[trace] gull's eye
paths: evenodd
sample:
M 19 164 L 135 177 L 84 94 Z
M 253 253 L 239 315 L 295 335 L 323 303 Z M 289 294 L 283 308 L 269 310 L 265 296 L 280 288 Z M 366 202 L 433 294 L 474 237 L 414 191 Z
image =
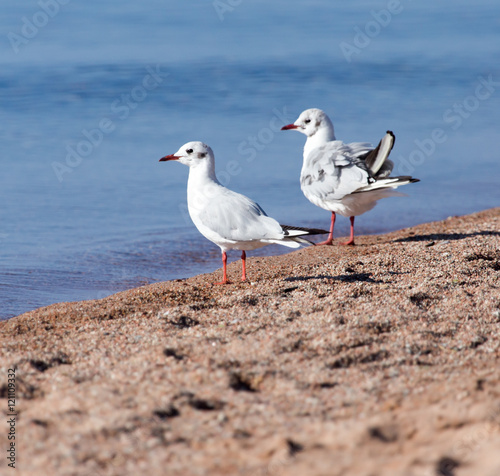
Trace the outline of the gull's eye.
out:
M 307 118 L 309 119 L 305 119 L 304 122 L 305 124 L 309 124 L 311 121 L 311 119 Z
M 187 154 L 192 154 L 193 153 L 193 149 L 188 149 L 186 150 Z

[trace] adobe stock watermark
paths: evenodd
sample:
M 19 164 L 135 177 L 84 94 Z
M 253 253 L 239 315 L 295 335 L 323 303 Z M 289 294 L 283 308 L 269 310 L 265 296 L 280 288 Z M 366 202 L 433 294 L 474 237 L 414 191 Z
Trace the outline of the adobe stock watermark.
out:
M 62 6 L 66 5 L 72 0 L 40 0 L 36 3 L 40 8 L 29 18 L 24 15 L 21 19 L 22 25 L 19 33 L 11 31 L 6 35 L 15 54 L 19 53 L 21 47 L 27 45 L 30 41 L 37 36 L 40 30 L 47 26 L 49 22 L 57 16 Z
M 16 465 L 17 447 L 20 445 L 16 445 L 16 427 L 18 416 L 18 402 L 16 402 L 16 368 L 14 367 L 7 370 L 7 408 L 6 417 L 11 417 L 7 419 L 8 429 L 7 439 L 8 439 L 7 455 L 8 465 L 11 468 L 16 469 Z
M 82 163 L 84 159 L 90 156 L 96 148 L 100 146 L 106 136 L 110 134 L 115 130 L 117 126 L 115 121 L 109 117 L 103 117 L 97 122 L 96 127 L 88 129 L 84 128 L 81 132 L 83 138 L 77 142 L 75 146 L 69 145 L 66 146 L 66 156 L 64 162 L 52 162 L 52 168 L 60 184 L 64 179 L 65 174 L 70 173 Z M 168 73 L 160 72 L 160 65 L 156 65 L 156 67 L 146 66 L 147 73 L 143 78 L 140 84 L 131 89 L 129 93 L 123 94 L 117 99 L 112 102 L 110 106 L 110 115 L 115 116 L 121 121 L 127 119 L 133 110 L 148 97 L 149 93 L 159 87 Z
M 487 78 L 478 75 L 476 87 L 473 94 L 467 96 L 460 102 L 455 103 L 453 106 L 445 110 L 442 116 L 443 123 L 448 125 L 452 131 L 459 129 L 471 116 L 475 111 L 479 109 L 481 103 L 492 96 L 500 86 L 500 81 L 495 81 L 490 73 Z M 427 138 L 414 140 L 416 147 L 411 151 L 407 157 L 399 156 L 397 168 L 399 174 L 406 175 L 410 175 L 430 157 L 434 154 L 438 145 L 447 141 L 449 131 L 443 128 L 434 128 Z
M 281 109 L 275 108 L 272 111 L 273 115 L 269 121 L 267 126 L 261 128 L 257 133 L 250 135 L 239 143 L 237 150 L 239 156 L 239 160 L 231 160 L 226 163 L 224 169 L 216 171 L 217 180 L 224 186 L 228 186 L 232 178 L 240 174 L 244 170 L 242 166 L 242 160 L 247 163 L 253 162 L 264 149 L 274 140 L 276 133 L 280 131 L 283 125 L 293 122 L 294 117 L 288 113 L 286 106 Z M 207 187 L 205 196 L 198 195 L 198 203 L 191 204 L 195 208 L 203 208 L 212 196 L 211 188 Z M 187 205 L 183 202 L 179 204 L 179 208 L 186 224 L 190 224 L 191 220 L 189 216 Z M 217 162 L 217 151 L 214 152 Z M 217 193 L 215 189 L 213 193 Z
M 340 49 L 343 54 L 346 61 L 350 63 L 353 55 L 358 55 L 371 44 L 372 40 L 380 35 L 381 31 L 389 25 L 394 17 L 402 12 L 404 8 L 400 0 L 389 0 L 385 8 L 379 11 L 371 10 L 371 20 L 367 21 L 363 27 L 357 26 L 354 27 L 354 36 L 351 42 L 343 41 L 339 44 Z
M 233 12 L 237 6 L 239 6 L 244 0 L 214 0 L 212 4 L 221 22 L 224 21 L 224 17 L 227 12 Z

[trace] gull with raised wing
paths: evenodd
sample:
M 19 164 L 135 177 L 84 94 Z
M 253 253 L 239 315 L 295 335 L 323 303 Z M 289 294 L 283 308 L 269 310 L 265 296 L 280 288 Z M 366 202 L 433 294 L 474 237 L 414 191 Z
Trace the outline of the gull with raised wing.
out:
M 242 263 L 242 281 L 246 281 L 246 251 L 253 250 L 271 244 L 278 244 L 297 249 L 302 244 L 313 244 L 302 237 L 306 235 L 323 234 L 329 233 L 324 230 L 312 229 L 280 225 L 275 219 L 268 217 L 264 211 L 257 203 L 245 196 L 230 190 L 219 183 L 216 177 L 214 155 L 212 149 L 202 142 L 194 141 L 185 144 L 174 154 L 163 157 L 159 161 L 178 161 L 189 167 L 189 173 L 187 189 L 188 210 L 191 218 L 201 234 L 221 248 L 223 267 L 223 278 L 219 285 L 228 283 L 226 270 L 227 258 L 226 251 L 234 249 L 242 251 L 241 255 Z
M 294 123 L 284 126 L 281 130 L 297 130 L 307 136 L 303 154 L 303 163 L 300 179 L 301 188 L 307 199 L 315 205 L 332 212 L 330 231 L 327 241 L 318 244 L 333 245 L 333 231 L 337 213 L 351 219 L 350 238 L 344 245 L 354 245 L 354 218 L 372 209 L 379 199 L 392 196 L 405 196 L 395 190 L 399 186 L 420 181 L 410 176 L 390 177 L 394 164 L 388 157 L 394 145 L 395 135 L 389 130 L 375 149 L 368 143 L 345 143 L 335 138 L 333 125 L 326 113 L 319 109 L 313 108 L 303 111 Z

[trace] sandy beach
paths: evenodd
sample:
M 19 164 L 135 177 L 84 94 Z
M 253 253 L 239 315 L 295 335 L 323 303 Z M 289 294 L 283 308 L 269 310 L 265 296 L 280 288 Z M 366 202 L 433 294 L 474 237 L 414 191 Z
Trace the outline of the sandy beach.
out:
M 398 476 L 499 476 L 500 468 L 500 207 L 469 215 L 416 226 L 383 235 L 359 236 L 355 247 L 309 247 L 278 257 L 247 259 L 248 282 L 240 283 L 240 261 L 233 261 L 227 270 L 233 285 L 216 286 L 222 270 L 192 278 L 154 284 L 122 292 L 101 300 L 55 304 L 0 323 L 0 408 L 4 420 L 8 420 L 8 369 L 15 369 L 15 471 L 2 456 L 0 474 L 41 475 L 167 475 Z M 0 433 L 1 447 L 9 447 L 7 422 Z

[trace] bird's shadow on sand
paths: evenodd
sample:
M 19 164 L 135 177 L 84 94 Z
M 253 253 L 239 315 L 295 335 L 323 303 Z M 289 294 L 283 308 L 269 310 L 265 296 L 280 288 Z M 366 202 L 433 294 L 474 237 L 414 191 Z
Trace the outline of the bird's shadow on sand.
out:
M 347 282 L 359 282 L 380 283 L 384 281 L 376 280 L 371 277 L 372 273 L 353 273 L 351 274 L 332 276 L 327 275 L 309 276 L 291 277 L 285 278 L 285 281 L 291 282 L 300 281 L 307 281 L 317 279 L 324 279 L 340 281 Z
M 488 231 L 481 231 L 470 233 L 442 233 L 419 235 L 415 235 L 404 238 L 400 238 L 393 241 L 394 242 L 398 242 L 433 241 L 459 240 L 464 239 L 469 237 L 480 236 L 500 236 L 500 232 L 486 230 Z

